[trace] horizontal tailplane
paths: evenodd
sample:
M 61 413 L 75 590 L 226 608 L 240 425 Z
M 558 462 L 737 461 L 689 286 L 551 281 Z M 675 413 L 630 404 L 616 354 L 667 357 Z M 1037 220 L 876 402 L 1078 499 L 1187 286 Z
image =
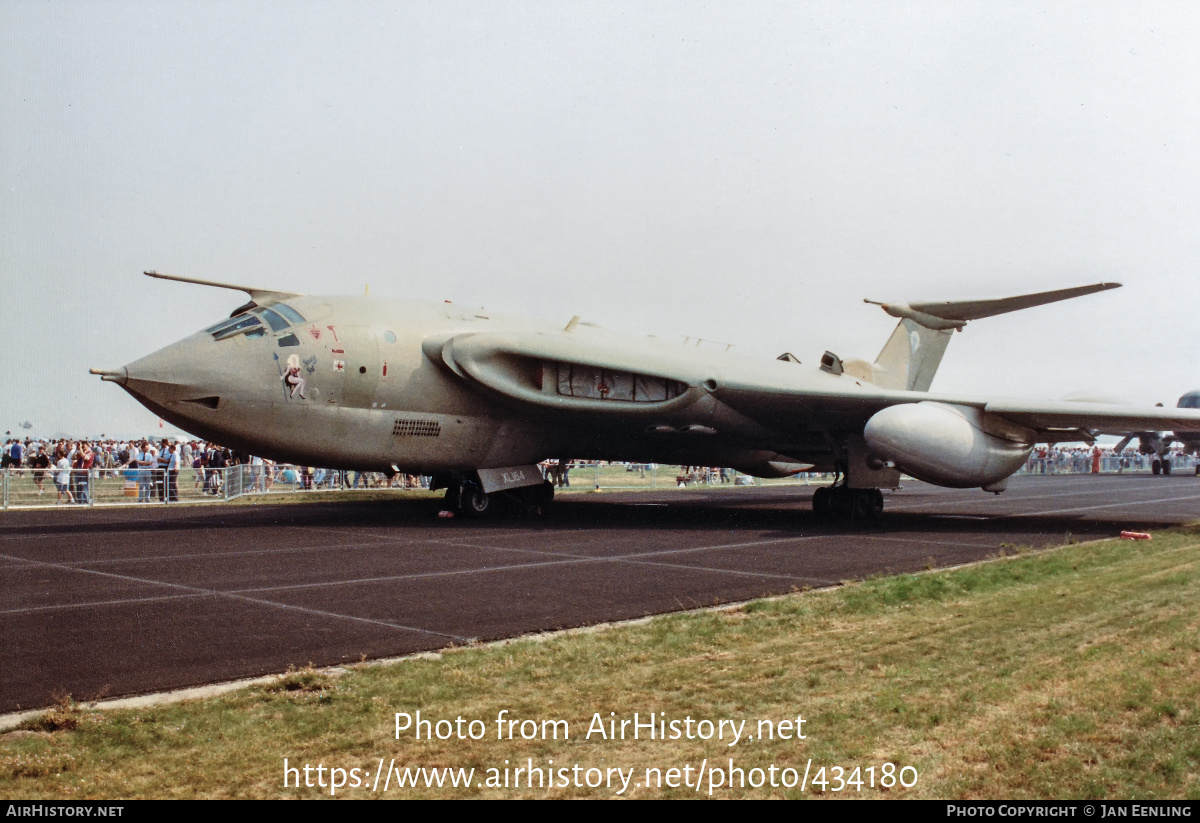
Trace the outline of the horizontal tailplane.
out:
M 917 303 L 884 303 L 868 299 L 863 302 L 879 305 L 891 316 L 901 318 L 899 323 L 867 374 L 861 375 L 882 388 L 915 391 L 928 391 L 954 329 L 962 330 L 968 321 L 1033 307 L 1120 287 L 1121 283 L 1098 283 L 1092 285 L 989 300 L 925 302 Z

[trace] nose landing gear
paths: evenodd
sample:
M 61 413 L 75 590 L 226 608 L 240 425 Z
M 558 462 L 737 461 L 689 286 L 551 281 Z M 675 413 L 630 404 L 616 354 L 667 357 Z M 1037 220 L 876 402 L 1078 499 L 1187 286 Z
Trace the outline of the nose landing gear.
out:
M 468 518 L 480 518 L 492 515 L 499 509 L 510 508 L 540 515 L 548 512 L 554 496 L 554 485 L 548 481 L 536 485 L 488 493 L 474 480 L 467 479 L 458 481 L 446 487 L 445 504 L 447 509 Z
M 482 517 L 488 514 L 493 508 L 493 498 L 475 483 L 469 481 L 462 484 L 459 488 L 458 504 L 457 508 L 465 517 Z

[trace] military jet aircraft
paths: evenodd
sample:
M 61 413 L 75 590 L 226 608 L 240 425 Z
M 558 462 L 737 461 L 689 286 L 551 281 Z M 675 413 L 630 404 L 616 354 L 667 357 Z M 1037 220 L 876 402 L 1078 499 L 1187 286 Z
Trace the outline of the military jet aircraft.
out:
M 1200 434 L 1181 431 L 1174 434 L 1174 439 L 1183 446 L 1184 453 L 1200 454 Z M 1200 408 L 1200 391 L 1192 391 L 1181 396 L 1177 402 L 1177 408 Z M 1199 467 L 1196 474 L 1200 474 Z
M 1157 475 L 1162 474 L 1167 475 L 1171 474 L 1172 465 L 1168 455 L 1172 446 L 1177 443 L 1181 445 L 1184 454 L 1200 454 L 1200 436 L 1194 433 L 1178 432 L 1141 431 L 1128 433 L 1114 448 L 1114 453 L 1119 454 L 1134 440 L 1138 441 L 1138 451 L 1145 455 L 1153 455 L 1151 466 L 1152 474 Z M 1178 399 L 1177 408 L 1200 408 L 1200 390 L 1185 393 Z M 1200 476 L 1200 464 L 1196 468 L 1196 474 Z
M 121 369 L 91 371 L 120 385 L 154 413 L 195 435 L 279 461 L 335 468 L 432 475 L 434 488 L 446 488 L 448 505 L 471 516 L 486 513 L 500 494 L 539 508 L 554 493 L 535 465 L 547 458 L 582 458 L 731 467 L 758 477 L 781 477 L 808 470 L 836 472 L 835 486 L 819 489 L 812 502 L 816 512 L 854 518 L 875 516 L 884 508 L 880 489 L 897 487 L 901 471 L 938 485 L 1000 492 L 1038 442 L 1092 439 L 1097 432 L 1121 433 L 1149 428 L 1200 431 L 1200 410 L 1138 409 L 1101 404 L 988 399 L 927 391 L 952 334 L 972 320 L 1116 288 L 1106 283 L 1001 299 L 963 302 L 877 303 L 900 322 L 875 361 L 845 360 L 827 351 L 817 365 L 805 365 L 789 353 L 772 360 L 605 331 L 574 319 L 559 325 L 434 303 L 354 297 L 309 296 L 146 271 L 150 277 L 243 291 L 251 298 L 225 319 Z

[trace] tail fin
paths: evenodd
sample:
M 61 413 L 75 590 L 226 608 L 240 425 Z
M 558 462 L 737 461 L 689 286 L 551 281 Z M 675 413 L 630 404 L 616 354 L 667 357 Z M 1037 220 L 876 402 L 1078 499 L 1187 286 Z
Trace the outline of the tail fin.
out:
M 928 391 L 954 330 L 930 329 L 909 318 L 904 318 L 899 323 L 872 366 L 873 383 L 883 388 L 913 391 Z
M 888 314 L 902 319 L 873 364 L 857 361 L 848 362 L 845 368 L 883 388 L 914 391 L 928 391 L 954 330 L 962 330 L 968 321 L 987 317 L 1120 287 L 1120 283 L 1099 283 L 1092 285 L 991 300 L 889 304 L 868 300 L 864 302 L 880 305 Z

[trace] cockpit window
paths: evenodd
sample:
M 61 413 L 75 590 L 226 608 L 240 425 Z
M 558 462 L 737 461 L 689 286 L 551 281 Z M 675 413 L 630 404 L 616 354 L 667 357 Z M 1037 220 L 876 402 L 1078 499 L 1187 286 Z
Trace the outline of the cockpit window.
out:
M 248 332 L 256 327 L 261 327 L 262 323 L 257 317 L 244 315 L 237 318 L 232 318 L 232 323 L 221 324 L 212 332 L 214 339 L 220 341 L 234 336 L 238 334 Z
M 212 335 L 217 341 L 228 339 L 239 334 L 245 334 L 249 337 L 263 337 L 266 333 L 262 320 L 269 324 L 272 332 L 280 332 L 295 324 L 302 324 L 306 319 L 289 306 L 277 303 L 270 308 L 258 307 L 251 303 L 241 309 L 231 317 L 203 330 Z
M 244 315 L 240 314 L 222 321 L 205 329 L 204 331 L 211 334 L 216 335 L 244 319 Z
M 1182 408 L 1200 408 L 1200 392 L 1192 392 L 1182 396 L 1179 400 L 1177 407 Z
M 268 308 L 259 308 L 255 313 L 261 315 L 271 327 L 272 331 L 277 332 L 287 328 L 290 325 L 288 321 L 275 312 Z
M 270 308 L 282 315 L 292 324 L 302 324 L 306 322 L 305 318 L 292 308 L 286 304 L 282 303 L 275 303 Z

